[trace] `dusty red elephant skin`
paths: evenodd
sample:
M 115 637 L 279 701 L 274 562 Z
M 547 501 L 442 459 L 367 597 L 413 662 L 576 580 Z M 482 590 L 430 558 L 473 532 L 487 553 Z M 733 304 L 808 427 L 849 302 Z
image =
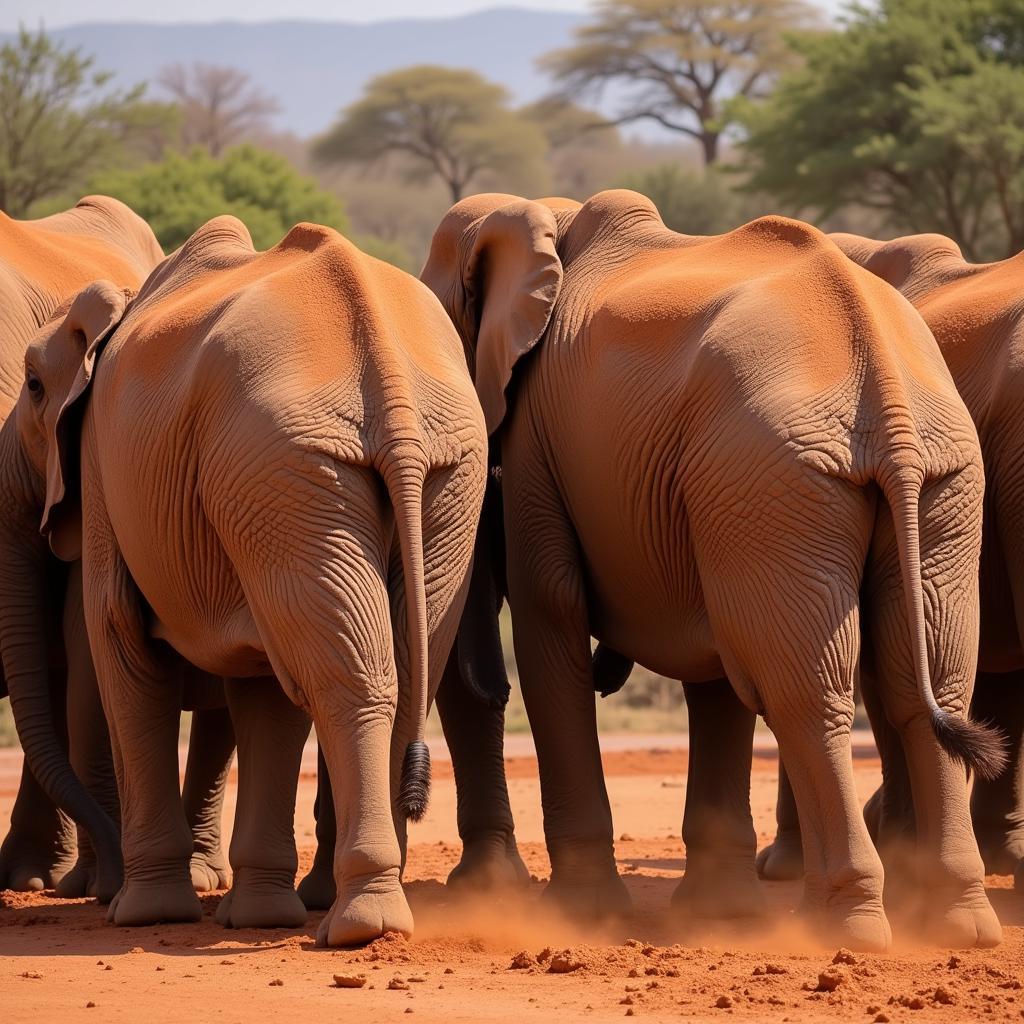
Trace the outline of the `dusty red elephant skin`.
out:
M 164 254 L 150 228 L 124 204 L 105 196 L 87 196 L 70 209 L 42 219 L 18 222 L 0 212 L 0 423 L 6 423 L 22 385 L 25 349 L 35 332 L 72 294 L 99 277 L 136 290 Z M 17 624 L 6 622 L 3 641 L 6 670 L 18 679 L 13 698 L 23 719 L 22 738 L 44 788 L 82 824 L 107 834 L 109 858 L 119 860 L 112 826 L 79 785 L 58 742 L 54 721 L 49 712 L 47 664 Z M 79 593 L 62 625 L 60 601 L 50 600 L 45 623 L 37 616 L 32 628 L 46 632 L 48 648 L 63 633 L 69 684 L 69 709 L 72 757 L 93 793 L 108 795 L 112 787 L 112 771 L 97 779 L 94 737 L 104 746 L 105 726 L 92 678 L 87 639 L 81 621 Z M 63 839 L 53 806 L 26 769 L 9 833 L 0 852 L 0 889 L 7 883 L 20 887 L 53 883 L 69 871 L 74 850 L 70 835 Z M 32 486 L 15 451 L 13 423 L 0 434 L 0 490 L 4 555 L 0 593 L 5 607 L 21 606 L 27 601 L 42 605 L 43 560 L 35 549 L 42 547 L 36 527 L 30 524 L 21 530 L 19 496 Z M 63 881 L 72 891 L 85 889 L 68 877 Z
M 848 256 L 901 291 L 914 305 L 932 331 L 956 385 L 976 425 L 984 457 L 986 484 L 984 536 L 980 575 L 981 627 L 977 683 L 974 696 L 974 716 L 997 724 L 1007 735 L 1011 758 L 1007 769 L 995 781 L 977 780 L 972 795 L 972 816 L 987 870 L 1011 874 L 1024 856 L 1024 540 L 1024 307 L 1021 296 L 1024 254 L 991 264 L 966 263 L 954 241 L 939 235 L 921 235 L 880 242 L 851 235 L 832 236 Z M 908 785 L 896 756 L 891 781 L 897 787 Z
M 86 618 L 101 694 L 110 718 L 121 798 L 125 883 L 110 906 L 110 921 L 120 925 L 197 920 L 202 913 L 187 872 L 193 842 L 182 810 L 176 766 L 181 659 L 223 678 L 239 748 L 240 794 L 231 852 L 233 886 L 217 915 L 233 927 L 300 925 L 307 914 L 293 887 L 297 859 L 291 825 L 298 763 L 312 717 L 333 778 L 339 842 L 335 857 L 336 903 L 320 927 L 320 940 L 331 945 L 368 941 L 387 931 L 411 932 L 412 918 L 399 880 L 400 852 L 393 815 L 416 817 L 426 799 L 422 730 L 461 616 L 486 472 L 484 425 L 457 335 L 429 290 L 409 275 L 367 256 L 332 229 L 300 223 L 274 248 L 257 253 L 240 221 L 224 216 L 210 221 L 152 273 L 136 297 L 109 282 L 95 282 L 75 296 L 62 320 L 46 325 L 29 347 L 16 415 L 23 449 L 46 487 L 40 526 L 57 555 L 82 559 Z
M 748 709 L 728 714 L 749 731 L 754 710 L 763 711 L 779 739 L 808 829 L 807 903 L 835 939 L 879 950 L 889 942 L 879 861 L 852 796 L 848 751 L 853 681 L 863 631 L 885 683 L 886 712 L 905 729 L 913 772 L 921 779 L 919 815 L 931 838 L 920 870 L 929 891 L 928 913 L 936 939 L 969 946 L 999 942 L 1000 926 L 984 893 L 982 865 L 970 826 L 958 741 L 938 749 L 934 735 L 971 735 L 978 770 L 998 761 L 988 735 L 942 708 L 963 709 L 976 662 L 983 475 L 976 431 L 925 322 L 894 289 L 850 261 L 823 233 L 796 221 L 769 216 L 712 239 L 668 231 L 648 199 L 614 190 L 577 203 L 493 195 L 474 196 L 453 207 L 436 233 L 422 278 L 435 290 L 473 354 L 474 379 L 490 432 L 500 438 L 509 590 L 520 679 L 537 745 L 548 823 L 553 897 L 568 907 L 599 912 L 625 908 L 626 898 L 611 858 L 612 824 L 598 763 L 588 636 L 663 674 L 697 684 L 727 676 Z M 691 907 L 704 891 L 754 901 L 752 826 L 724 834 L 710 798 L 703 809 L 687 806 L 691 871 L 678 899 Z M 725 798 L 741 802 L 742 782 Z M 716 710 L 707 728 L 723 730 Z

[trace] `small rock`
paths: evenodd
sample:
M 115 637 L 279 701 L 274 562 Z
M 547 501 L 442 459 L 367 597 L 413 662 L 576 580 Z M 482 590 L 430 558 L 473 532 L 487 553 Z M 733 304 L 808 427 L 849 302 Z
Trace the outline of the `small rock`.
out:
M 96 1004 L 92 1001 L 88 1001 L 85 1005 L 85 1008 L 95 1008 Z
M 387 987 L 388 990 L 408 990 L 409 986 L 405 980 L 396 976 L 389 981 Z
M 560 952 L 552 955 L 548 969 L 549 973 L 560 974 L 571 973 L 578 970 L 584 965 L 574 956 L 570 950 L 564 950 Z
M 521 950 L 515 954 L 508 967 L 509 970 L 521 970 L 528 969 L 536 964 L 536 961 L 529 952 L 525 950 Z
M 833 968 L 819 973 L 817 986 L 813 991 L 822 992 L 832 992 L 836 990 L 848 980 L 847 974 L 843 971 L 838 969 Z
M 43 976 L 40 972 L 34 971 L 26 971 L 21 974 L 22 978 L 40 980 Z
M 774 963 L 767 963 L 765 966 L 765 973 L 769 975 L 783 975 L 788 973 L 788 968 Z
M 446 967 L 443 973 L 447 975 L 450 975 L 455 973 L 453 969 L 450 967 Z
M 879 1012 L 874 1018 L 874 1024 L 889 1024 L 890 1019 L 888 1015 L 883 1012 Z
M 333 976 L 335 987 L 355 989 L 361 988 L 366 985 L 367 979 L 365 975 L 347 975 L 335 974 Z
M 832 964 L 841 964 L 854 965 L 858 962 L 856 957 L 853 952 L 846 948 L 840 948 L 833 957 Z
M 407 980 L 411 983 L 424 983 L 426 980 L 426 978 L 422 976 L 410 976 Z
M 619 838 L 619 842 L 630 842 L 634 841 L 632 836 L 627 833 L 622 833 Z
M 723 994 L 718 997 L 715 1003 L 715 1007 L 725 1009 L 733 1006 L 733 999 L 729 995 Z
M 161 965 L 157 965 L 155 969 L 157 971 L 165 971 L 165 967 Z
M 943 986 L 939 986 L 935 990 L 933 997 L 935 1002 L 945 1005 L 953 1005 L 956 1001 L 954 994 L 948 989 Z
M 112 971 L 113 969 L 113 965 L 109 964 L 107 964 L 104 969 L 106 971 Z
M 962 958 L 955 955 L 949 956 L 946 966 L 950 969 L 954 969 L 962 965 Z
M 276 978 L 268 983 L 269 987 L 283 987 L 284 983 L 282 979 Z

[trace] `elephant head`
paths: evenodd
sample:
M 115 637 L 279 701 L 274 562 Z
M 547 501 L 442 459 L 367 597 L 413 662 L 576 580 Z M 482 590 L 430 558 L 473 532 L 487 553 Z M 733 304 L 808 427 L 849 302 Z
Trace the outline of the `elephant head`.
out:
M 69 562 L 80 557 L 81 533 L 78 476 L 78 424 L 100 346 L 126 310 L 129 293 L 105 281 L 91 285 L 53 315 L 29 345 L 25 358 L 25 380 L 14 411 L 0 430 L 0 466 L 8 477 L 3 483 L 4 501 L 0 511 L 0 647 L 14 714 L 26 758 L 49 797 L 89 831 L 97 851 L 99 869 L 98 892 L 101 898 L 112 898 L 121 875 L 120 842 L 116 827 L 75 777 L 54 735 L 49 693 L 47 617 L 49 560 L 43 533 L 57 557 Z
M 497 616 L 504 596 L 504 552 L 497 435 L 507 412 L 506 394 L 518 362 L 538 344 L 547 327 L 562 283 L 562 265 L 556 249 L 558 226 L 552 206 L 500 194 L 481 194 L 461 201 L 452 208 L 436 230 L 421 278 L 439 299 L 460 334 L 491 441 L 492 466 L 478 535 L 469 595 L 458 636 L 457 652 L 462 679 L 473 692 L 489 702 L 504 703 L 508 694 Z

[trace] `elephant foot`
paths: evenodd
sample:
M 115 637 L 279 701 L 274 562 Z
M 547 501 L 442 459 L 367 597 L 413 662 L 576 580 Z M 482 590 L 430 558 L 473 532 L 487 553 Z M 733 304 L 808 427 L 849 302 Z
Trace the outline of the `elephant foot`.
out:
M 297 892 L 305 907 L 309 910 L 326 910 L 332 907 L 337 897 L 337 892 L 332 863 L 315 860 L 310 870 L 299 883 Z
M 97 865 L 94 857 L 79 857 L 74 866 L 60 879 L 55 888 L 55 896 L 62 899 L 78 899 L 97 896 Z
M 220 902 L 215 915 L 217 923 L 230 928 L 300 928 L 307 922 L 307 909 L 286 876 L 280 873 L 251 868 L 240 868 L 236 871 L 233 886 Z
M 671 906 L 686 915 L 698 918 L 728 920 L 763 916 L 766 912 L 765 899 L 751 858 L 740 864 L 709 858 L 698 858 L 688 854 L 685 874 L 673 893 Z
M 756 859 L 756 871 L 761 878 L 768 881 L 790 881 L 800 879 L 804 873 L 803 852 L 800 831 L 785 829 L 778 832 L 774 841 L 758 853 Z
M 633 913 L 632 902 L 626 887 L 615 870 L 598 879 L 586 879 L 553 872 L 551 880 L 544 892 L 543 899 L 570 918 L 585 920 L 601 920 L 613 918 L 630 918 Z
M 362 878 L 339 888 L 338 898 L 318 928 L 316 942 L 319 947 L 342 947 L 364 945 L 389 932 L 411 936 L 413 929 L 413 918 L 396 868 L 382 873 Z
M 67 850 L 51 841 L 38 840 L 12 832 L 8 835 L 0 849 L 0 889 L 29 892 L 53 889 L 71 869 L 75 858 L 74 849 Z
M 975 822 L 974 829 L 979 848 L 984 864 L 986 874 L 1007 875 L 1013 874 L 1024 857 L 1024 827 L 1008 825 L 1005 821 L 992 824 Z
M 206 852 L 197 851 L 192 854 L 190 865 L 191 880 L 194 891 L 198 893 L 204 893 L 227 889 L 229 885 L 229 871 L 226 859 L 220 850 Z
M 202 916 L 202 907 L 188 877 L 172 881 L 150 882 L 127 880 L 109 905 L 107 916 L 108 922 L 121 926 L 138 926 L 162 923 L 183 923 L 198 922 Z
M 892 946 L 892 931 L 880 899 L 870 899 L 849 909 L 841 910 L 833 908 L 812 915 L 812 927 L 824 943 L 848 948 L 854 951 L 880 953 L 887 951 Z
M 955 900 L 943 900 L 941 893 L 933 889 L 924 893 L 927 908 L 923 924 L 924 934 L 930 941 L 942 947 L 965 949 L 994 947 L 1002 942 L 1002 930 L 999 920 L 990 904 L 982 882 L 970 884 Z
M 527 886 L 530 881 L 530 874 L 519 854 L 514 835 L 504 837 L 470 840 L 464 843 L 461 860 L 448 876 L 446 885 L 460 891 L 490 892 L 497 890 L 520 888 Z

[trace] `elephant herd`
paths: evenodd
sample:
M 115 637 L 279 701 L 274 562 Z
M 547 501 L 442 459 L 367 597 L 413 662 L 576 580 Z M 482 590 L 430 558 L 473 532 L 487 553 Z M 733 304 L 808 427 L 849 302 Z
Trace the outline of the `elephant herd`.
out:
M 609 190 L 583 202 L 483 194 L 456 203 L 438 226 L 420 280 L 374 259 L 328 228 L 302 223 L 262 253 L 236 218 L 214 218 L 166 259 L 148 226 L 122 203 L 96 195 L 41 221 L 0 220 L 0 655 L 26 764 L 0 860 L 0 888 L 56 888 L 58 896 L 96 896 L 118 926 L 198 920 L 200 892 L 227 887 L 216 918 L 229 927 L 301 927 L 310 907 L 327 909 L 317 942 L 346 947 L 414 926 L 401 881 L 407 825 L 426 809 L 431 774 L 424 719 L 435 700 L 455 769 L 462 857 L 448 884 L 484 890 L 524 883 L 502 763 L 506 676 L 497 614 L 508 599 L 519 675 L 537 750 L 551 876 L 545 897 L 570 915 L 627 915 L 598 743 L 594 696 L 623 686 L 635 661 L 685 684 L 691 758 L 683 823 L 687 868 L 673 899 L 678 914 L 733 918 L 763 911 L 759 878 L 804 878 L 806 915 L 829 940 L 876 951 L 892 943 L 886 904 L 906 903 L 931 942 L 962 947 L 998 944 L 1002 931 L 984 890 L 985 871 L 1024 873 L 1024 313 L 1022 259 L 970 266 L 950 240 L 929 234 L 879 243 L 770 215 L 714 238 L 672 233 L 642 195 Z M 756 715 L 776 733 L 783 765 L 777 839 L 758 856 L 748 796 Z M 316 859 L 297 889 L 294 815 L 301 754 L 313 724 L 320 748 Z M 850 756 L 856 684 L 883 756 L 883 786 L 861 814 Z M 239 793 L 229 853 L 220 848 L 224 784 L 237 749 Z M 184 785 L 178 783 L 180 711 L 194 711 Z

